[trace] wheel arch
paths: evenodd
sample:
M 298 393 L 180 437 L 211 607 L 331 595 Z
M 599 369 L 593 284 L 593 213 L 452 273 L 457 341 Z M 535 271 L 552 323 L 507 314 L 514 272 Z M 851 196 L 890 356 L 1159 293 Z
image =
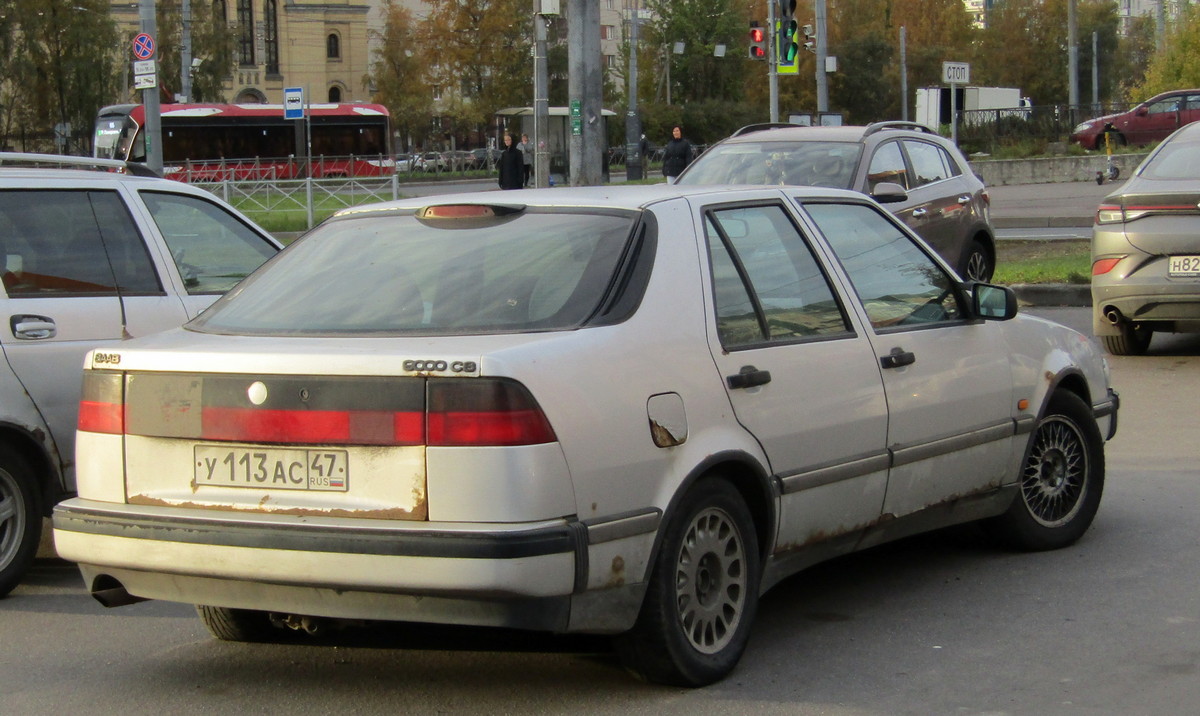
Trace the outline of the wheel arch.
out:
M 1051 380 L 1038 412 L 1039 418 L 1044 415 L 1050 403 L 1059 391 L 1069 392 L 1077 396 L 1087 405 L 1092 405 L 1091 395 L 1086 378 L 1082 373 L 1075 369 L 1068 369 L 1059 373 Z
M 44 443 L 24 428 L 8 423 L 0 423 L 0 444 L 10 447 L 28 462 L 38 481 L 38 511 L 44 516 L 49 516 L 53 507 L 63 494 L 63 486 L 58 466 L 51 458 Z
M 709 476 L 718 476 L 732 485 L 744 499 L 753 519 L 760 556 L 764 561 L 772 548 L 777 526 L 777 502 L 779 491 L 776 483 L 761 463 L 753 456 L 742 451 L 731 450 L 713 453 L 694 467 L 680 483 L 666 507 L 660 524 L 664 527 L 670 522 L 684 496 L 700 480 Z M 660 528 L 654 542 L 653 550 L 649 563 L 653 564 L 658 556 L 666 530 Z

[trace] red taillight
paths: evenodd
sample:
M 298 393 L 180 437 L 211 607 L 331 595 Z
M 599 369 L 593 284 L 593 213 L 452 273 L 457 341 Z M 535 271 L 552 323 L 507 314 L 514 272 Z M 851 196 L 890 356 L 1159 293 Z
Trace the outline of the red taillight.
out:
M 512 446 L 541 444 L 557 440 L 554 431 L 534 398 L 524 386 L 511 380 L 475 378 L 442 378 L 314 377 L 151 373 L 123 375 L 90 370 L 85 376 L 79 422 L 80 430 L 161 438 L 277 444 L 414 446 Z
M 123 405 L 83 400 L 79 406 L 79 413 L 77 426 L 79 430 L 98 433 L 117 434 L 124 434 L 124 416 Z
M 513 382 L 486 380 L 436 380 L 429 383 L 429 396 L 427 444 L 431 446 L 509 446 L 538 444 L 556 441 L 555 434 L 544 414 L 533 398 L 523 386 Z
M 419 445 L 423 442 L 422 414 L 418 412 L 354 411 L 344 410 L 278 410 L 247 408 L 205 407 L 202 412 L 201 438 L 207 440 L 276 443 L 290 442 L 314 444 Z
M 123 389 L 123 378 L 122 373 L 98 371 L 86 371 L 83 380 L 77 423 L 78 430 L 90 432 L 112 434 L 124 434 L 125 424 Z
M 1098 260 L 1093 263 L 1092 270 L 1092 275 L 1102 275 L 1109 272 L 1121 261 L 1123 257 L 1119 257 L 1115 258 L 1107 258 Z

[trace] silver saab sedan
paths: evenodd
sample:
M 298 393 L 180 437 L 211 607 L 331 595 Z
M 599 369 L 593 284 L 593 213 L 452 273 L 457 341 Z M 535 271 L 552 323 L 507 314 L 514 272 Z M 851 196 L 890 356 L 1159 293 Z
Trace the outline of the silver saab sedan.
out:
M 729 675 L 747 646 L 759 596 L 786 576 L 822 560 L 941 526 L 980 520 L 1003 544 L 1031 551 L 1064 547 L 1082 537 L 1097 513 L 1104 481 L 1104 443 L 1115 431 L 1118 403 L 1102 354 L 1087 336 L 1018 312 L 1008 288 L 962 283 L 937 255 L 867 196 L 843 190 L 789 187 L 725 188 L 662 185 L 485 193 L 401 201 L 345 210 L 300 240 L 182 329 L 98 348 L 86 360 L 78 435 L 78 497 L 58 506 L 53 520 L 59 554 L 79 563 L 86 585 L 106 606 L 153 598 L 192 603 L 215 638 L 265 641 L 349 620 L 391 620 L 609 634 L 627 667 L 655 682 L 699 687 Z

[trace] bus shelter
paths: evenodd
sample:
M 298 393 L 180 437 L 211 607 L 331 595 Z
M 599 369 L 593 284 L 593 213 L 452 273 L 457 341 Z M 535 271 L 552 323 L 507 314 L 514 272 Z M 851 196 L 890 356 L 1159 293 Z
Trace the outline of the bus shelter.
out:
M 570 136 L 570 126 L 569 107 L 548 107 L 547 140 L 547 148 L 550 159 L 549 177 L 552 185 L 566 185 L 571 172 L 569 144 Z M 496 111 L 497 124 L 514 134 L 514 140 L 519 142 L 521 133 L 527 135 L 532 139 L 534 135 L 534 107 L 511 107 Z M 607 122 L 609 117 L 616 116 L 614 111 L 605 109 L 601 111 L 603 124 L 601 128 L 602 136 L 607 137 Z M 602 153 L 603 171 L 603 181 L 607 183 L 609 179 L 609 153 L 606 149 Z M 513 119 L 520 120 L 520 131 L 512 129 Z M 497 143 L 502 149 L 502 137 Z

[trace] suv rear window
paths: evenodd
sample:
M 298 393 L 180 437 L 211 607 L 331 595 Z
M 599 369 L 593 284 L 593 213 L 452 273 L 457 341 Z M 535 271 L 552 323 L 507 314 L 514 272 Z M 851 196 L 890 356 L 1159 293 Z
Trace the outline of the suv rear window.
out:
M 329 222 L 294 244 L 188 326 L 206 332 L 264 335 L 328 335 L 384 333 L 431 336 L 479 333 L 505 333 L 566 329 L 580 326 L 596 311 L 612 286 L 638 217 L 635 213 L 527 212 L 484 220 L 422 220 L 411 214 L 361 217 Z
M 794 141 L 748 142 L 731 142 L 713 147 L 693 163 L 680 181 L 681 184 L 708 185 L 731 184 L 771 184 L 851 188 L 854 176 L 863 148 L 861 143 L 814 141 Z

